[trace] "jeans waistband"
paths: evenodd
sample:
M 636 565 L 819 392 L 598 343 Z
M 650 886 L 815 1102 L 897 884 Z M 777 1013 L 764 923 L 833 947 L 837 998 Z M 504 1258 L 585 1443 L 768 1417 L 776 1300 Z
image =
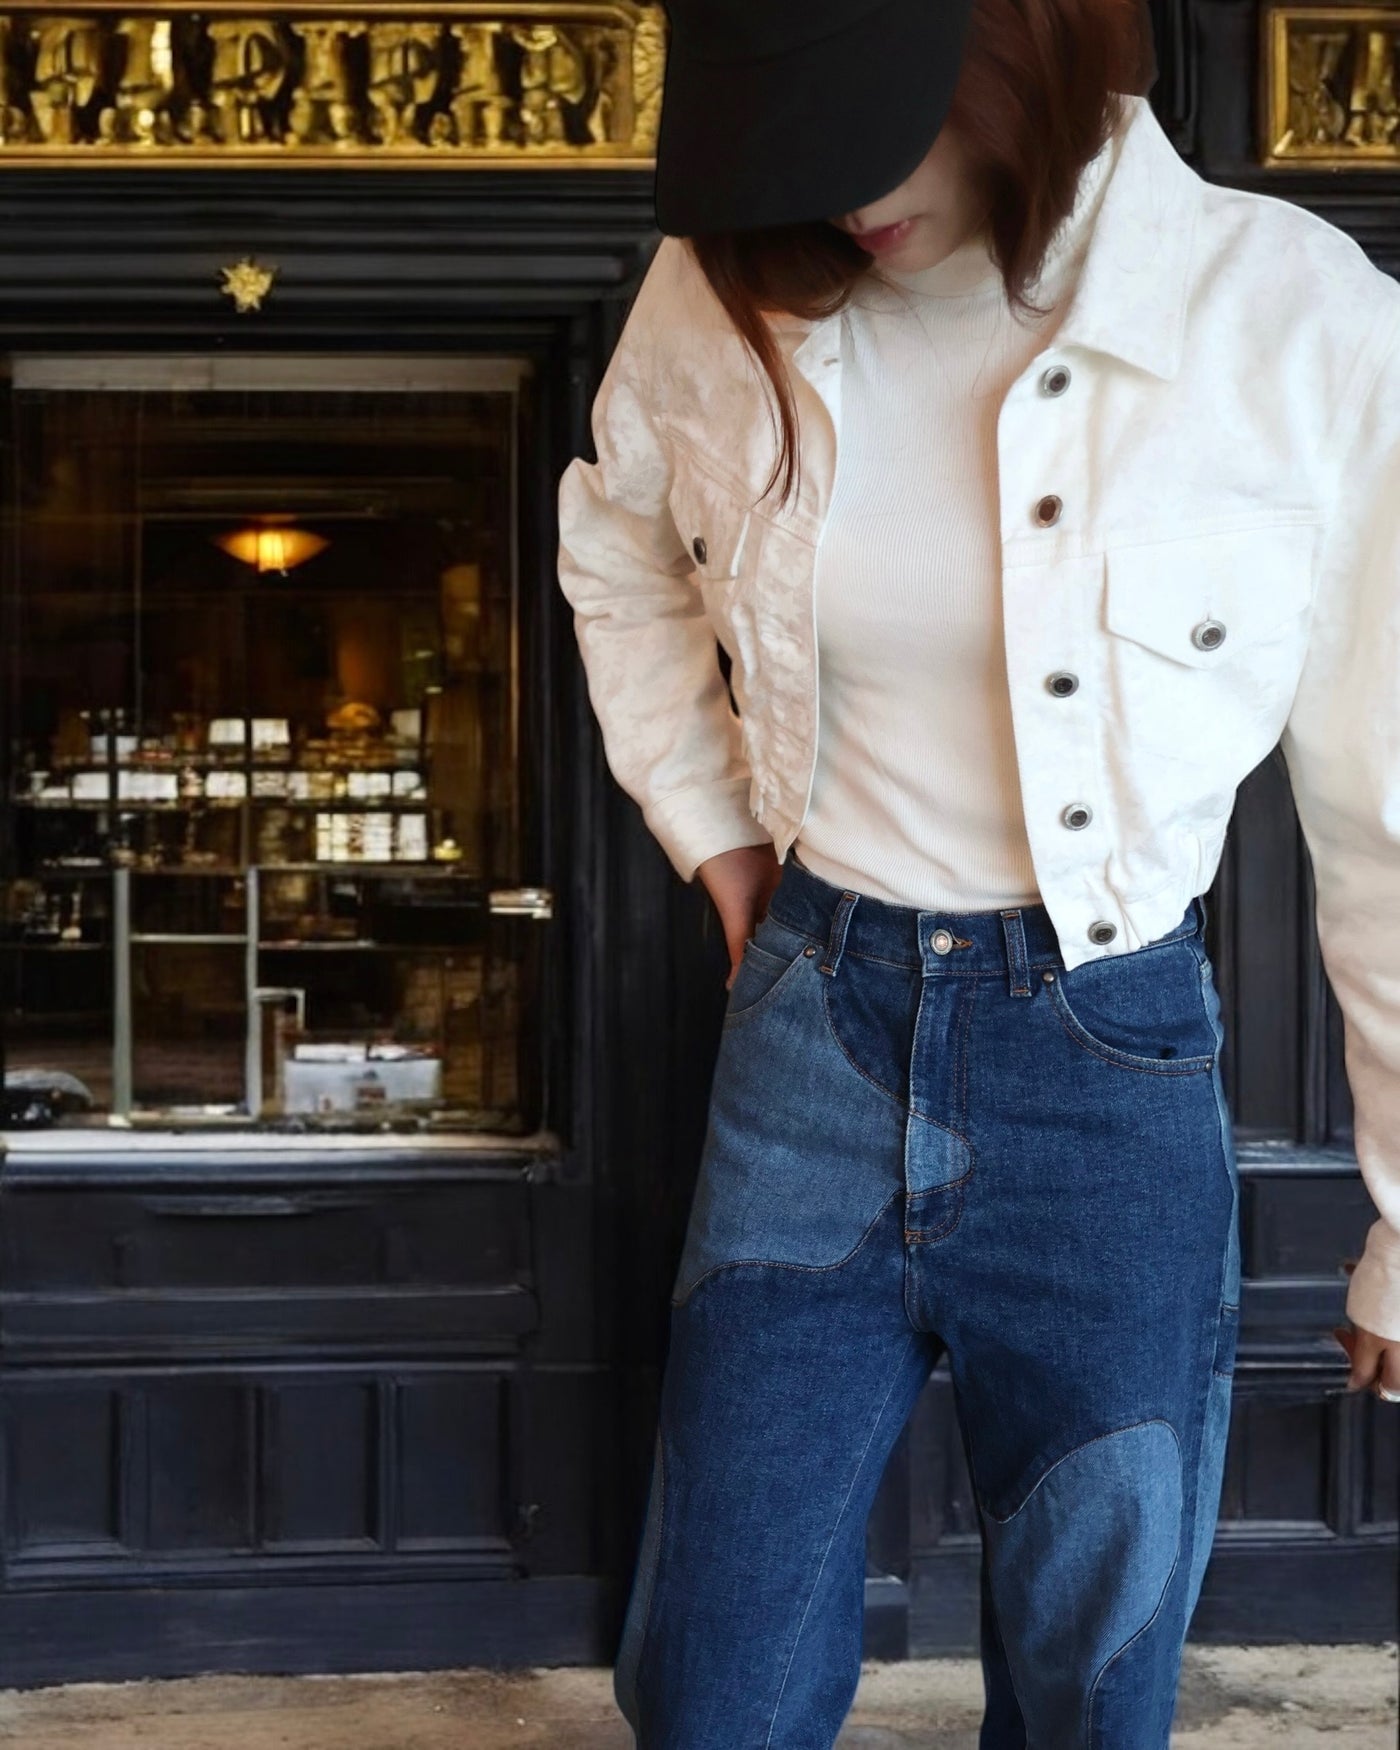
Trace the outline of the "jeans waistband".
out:
M 833 973 L 844 953 L 922 969 L 931 974 L 1007 973 L 1013 989 L 1025 988 L 1022 976 L 1043 968 L 1064 968 L 1056 930 L 1044 903 L 980 910 L 926 909 L 896 903 L 833 885 L 800 862 L 795 851 L 789 851 L 767 913 L 780 924 L 825 944 L 820 970 Z M 1189 902 L 1179 923 L 1147 946 L 1204 934 L 1207 913 L 1199 895 Z

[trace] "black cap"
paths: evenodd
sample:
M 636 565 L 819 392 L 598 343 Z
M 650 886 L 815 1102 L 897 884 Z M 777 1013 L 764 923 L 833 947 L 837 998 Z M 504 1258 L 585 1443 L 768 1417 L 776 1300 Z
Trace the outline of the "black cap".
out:
M 655 217 L 661 232 L 680 236 L 840 217 L 876 200 L 902 183 L 927 154 L 945 121 L 957 85 L 972 0 L 665 0 L 668 40 L 656 154 Z

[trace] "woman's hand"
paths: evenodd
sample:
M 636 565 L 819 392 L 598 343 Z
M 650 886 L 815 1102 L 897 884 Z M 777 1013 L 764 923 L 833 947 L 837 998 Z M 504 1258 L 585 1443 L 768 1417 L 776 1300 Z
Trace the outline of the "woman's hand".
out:
M 1348 1356 L 1351 1369 L 1345 1387 L 1349 1391 L 1378 1387 L 1400 1400 L 1400 1342 L 1383 1337 L 1362 1327 L 1335 1327 L 1333 1333 Z
M 770 898 L 781 877 L 781 867 L 772 842 L 739 847 L 711 856 L 700 863 L 696 873 L 713 901 L 723 927 L 731 964 L 724 988 L 728 989 L 737 971 L 744 943 L 766 911 Z
M 1350 1362 L 1350 1370 L 1346 1385 L 1348 1391 L 1371 1388 L 1379 1398 L 1382 1391 L 1389 1397 L 1400 1398 L 1400 1340 L 1383 1337 L 1353 1323 L 1348 1327 L 1333 1327 L 1333 1335 L 1347 1354 Z M 1342 1267 L 1348 1278 L 1354 1272 L 1358 1259 L 1345 1259 Z

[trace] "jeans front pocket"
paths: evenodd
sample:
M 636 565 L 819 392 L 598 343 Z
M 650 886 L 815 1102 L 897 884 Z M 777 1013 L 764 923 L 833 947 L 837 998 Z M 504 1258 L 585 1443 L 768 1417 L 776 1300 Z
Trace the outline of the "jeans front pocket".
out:
M 1137 1071 L 1170 1075 L 1193 1074 L 1211 1069 L 1218 1041 L 1204 1002 L 1202 986 L 1208 962 L 1189 936 L 1172 941 L 1082 963 L 1071 970 L 1060 968 L 1042 974 L 1052 1007 L 1067 1034 L 1084 1050 L 1106 1062 Z
M 766 913 L 744 943 L 740 963 L 729 991 L 723 1022 L 724 1028 L 730 1028 L 764 1008 L 802 963 L 816 954 L 818 945 L 809 937 Z

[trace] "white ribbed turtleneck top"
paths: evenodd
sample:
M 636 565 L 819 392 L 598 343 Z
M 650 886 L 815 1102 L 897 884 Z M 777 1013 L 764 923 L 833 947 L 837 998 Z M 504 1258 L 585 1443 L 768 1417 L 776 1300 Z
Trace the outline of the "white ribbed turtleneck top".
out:
M 1120 137 L 1116 134 L 1084 170 L 1075 203 L 1027 295 L 1049 313 L 1035 319 L 1013 314 L 983 232 L 976 233 L 931 268 L 903 272 L 872 262 L 842 316 L 842 401 L 836 475 L 815 569 L 819 720 L 813 795 L 794 848 L 805 865 L 838 886 L 924 909 L 969 910 L 1035 903 L 1040 898 L 1025 829 L 1003 645 L 997 424 L 1005 392 L 1052 339 L 1065 313 Z

